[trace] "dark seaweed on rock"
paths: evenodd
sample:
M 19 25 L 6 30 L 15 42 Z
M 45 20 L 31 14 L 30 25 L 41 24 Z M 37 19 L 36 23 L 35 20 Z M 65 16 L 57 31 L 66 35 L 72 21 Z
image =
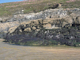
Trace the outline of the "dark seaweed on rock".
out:
M 58 44 L 62 45 L 75 46 L 80 46 L 80 31 L 79 26 L 73 26 L 69 28 L 55 29 L 41 29 L 34 37 L 35 31 L 30 33 L 31 34 L 26 35 L 28 34 L 19 34 L 21 35 L 18 34 L 5 36 L 7 37 L 5 38 L 7 42 L 14 43 L 14 44 L 18 44 L 22 45 L 20 44 L 25 45 L 39 45 L 37 46 L 43 45 L 47 46 L 48 45 L 60 45 Z

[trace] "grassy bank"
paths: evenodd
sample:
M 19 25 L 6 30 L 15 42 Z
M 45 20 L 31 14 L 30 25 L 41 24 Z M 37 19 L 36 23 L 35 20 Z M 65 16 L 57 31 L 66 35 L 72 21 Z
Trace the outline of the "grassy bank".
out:
M 37 12 L 42 11 L 46 9 L 49 9 L 50 7 L 54 7 L 56 3 L 57 4 L 62 3 L 64 9 L 65 8 L 73 8 L 80 7 L 80 1 L 71 2 L 67 3 L 68 2 L 65 2 L 69 0 L 41 0 L 39 1 L 35 1 L 31 2 L 27 1 L 17 2 L 6 3 L 0 4 L 0 17 L 5 16 L 10 16 L 14 14 L 24 13 L 27 14 L 25 13 Z M 21 11 L 24 10 L 24 12 Z

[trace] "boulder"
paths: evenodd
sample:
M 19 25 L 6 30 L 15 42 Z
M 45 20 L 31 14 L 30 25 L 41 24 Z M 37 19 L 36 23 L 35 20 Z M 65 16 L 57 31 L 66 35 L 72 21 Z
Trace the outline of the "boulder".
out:
M 32 32 L 31 28 L 25 28 L 24 31 L 27 32 Z
M 76 20 L 77 15 L 75 13 L 71 13 L 70 16 L 70 18 L 71 16 L 73 20 Z
M 70 24 L 74 23 L 73 22 L 73 19 L 69 16 L 62 19 L 65 19 L 63 20 Z
M 51 29 L 51 24 L 48 23 L 48 24 L 43 25 L 43 27 L 47 29 Z
M 80 16 L 79 16 L 75 18 L 77 19 L 73 21 L 76 23 L 74 24 L 80 24 Z
M 66 16 L 68 17 L 63 18 L 63 22 L 62 27 L 66 26 L 68 24 L 70 26 L 72 26 L 73 22 L 73 20 L 70 16 Z
M 69 24 L 67 22 L 63 22 L 62 27 L 63 27 L 67 24 Z
M 23 32 L 21 28 L 19 31 L 21 34 Z
M 10 34 L 14 32 L 18 26 L 13 26 L 15 27 L 11 27 L 8 31 L 9 34 L 10 32 Z
M 61 8 L 62 6 L 61 2 L 59 5 L 58 3 L 58 7 Z
M 32 30 L 36 30 L 36 27 L 32 27 Z

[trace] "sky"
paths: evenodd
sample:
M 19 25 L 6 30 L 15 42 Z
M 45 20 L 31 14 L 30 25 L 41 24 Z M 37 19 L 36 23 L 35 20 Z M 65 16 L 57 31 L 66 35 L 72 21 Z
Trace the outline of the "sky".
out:
M 11 2 L 23 1 L 24 0 L 0 0 L 0 3 L 4 3 Z

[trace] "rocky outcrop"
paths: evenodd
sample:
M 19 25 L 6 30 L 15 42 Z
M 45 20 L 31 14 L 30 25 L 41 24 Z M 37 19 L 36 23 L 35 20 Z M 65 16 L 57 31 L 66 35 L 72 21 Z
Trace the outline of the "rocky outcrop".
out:
M 80 12 L 79 14 L 80 10 L 79 8 L 69 9 L 65 9 L 59 8 L 61 9 L 47 9 L 47 10 L 36 13 L 25 14 L 21 14 L 15 15 L 11 18 L 6 19 L 2 18 L 0 18 L 0 32 L 3 32 L 4 34 L 8 34 L 6 33 L 11 34 L 15 32 L 20 32 L 18 31 L 23 32 L 25 31 L 26 32 L 38 31 L 42 28 L 49 29 L 59 29 L 63 27 L 73 26 L 71 25 L 74 24 L 80 24 L 79 19 L 80 21 Z
M 62 27 L 61 29 L 57 28 L 59 29 L 46 29 L 42 27 L 43 28 L 40 27 L 39 29 L 35 29 L 35 30 L 30 28 L 22 29 L 25 27 L 22 26 L 20 26 L 14 31 L 15 32 L 6 36 L 6 41 L 10 43 L 24 45 L 30 45 L 36 42 L 37 44 L 41 46 L 42 45 L 46 45 L 44 46 L 51 45 L 65 45 L 72 46 L 76 46 L 80 47 L 80 25 L 73 25 L 70 27 L 71 26 L 67 27 Z
M 10 42 L 11 43 L 20 44 L 27 45 L 32 43 L 35 42 L 39 45 L 62 45 L 66 44 L 64 45 L 75 46 L 80 46 L 80 39 L 79 41 L 80 37 L 80 13 L 77 12 L 80 12 L 80 9 L 76 8 L 77 9 L 50 9 L 43 11 L 42 11 L 38 13 L 23 14 L 15 15 L 9 20 L 2 21 L 1 24 L 3 24 L 4 28 L 3 26 L 1 31 L 5 33 L 2 34 L 4 34 L 6 41 Z

